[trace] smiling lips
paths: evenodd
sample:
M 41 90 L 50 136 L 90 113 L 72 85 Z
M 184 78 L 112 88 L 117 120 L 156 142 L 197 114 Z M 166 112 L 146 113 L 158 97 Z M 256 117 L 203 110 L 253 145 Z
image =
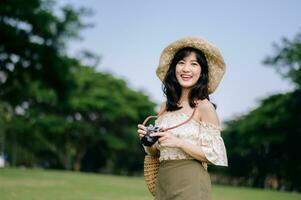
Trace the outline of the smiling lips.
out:
M 181 75 L 181 78 L 185 81 L 190 80 L 192 77 L 193 76 L 187 75 Z

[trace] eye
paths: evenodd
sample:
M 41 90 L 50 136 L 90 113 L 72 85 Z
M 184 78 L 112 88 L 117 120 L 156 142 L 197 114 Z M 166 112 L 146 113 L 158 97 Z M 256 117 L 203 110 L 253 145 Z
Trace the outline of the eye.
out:
M 198 66 L 199 64 L 195 62 L 191 64 L 194 66 Z
M 179 61 L 178 64 L 184 64 L 184 61 Z

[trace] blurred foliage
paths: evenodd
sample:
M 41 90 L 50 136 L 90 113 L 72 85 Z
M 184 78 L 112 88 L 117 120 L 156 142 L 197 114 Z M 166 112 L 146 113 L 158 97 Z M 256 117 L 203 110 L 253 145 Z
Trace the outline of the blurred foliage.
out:
M 81 16 L 86 13 L 84 9 L 75 10 L 70 6 L 66 6 L 61 9 L 61 17 L 54 15 L 54 2 L 50 1 L 30 0 L 26 1 L 18 0 L 4 0 L 0 2 L 0 62 L 1 78 L 0 93 L 2 99 L 8 101 L 11 105 L 15 106 L 25 101 L 42 101 L 46 99 L 50 101 L 63 101 L 68 97 L 68 93 L 76 86 L 70 70 L 79 66 L 75 64 L 75 59 L 67 56 L 65 52 L 66 41 L 70 39 L 78 36 L 78 31 L 86 26 L 81 22 Z
M 79 59 L 67 55 L 66 50 L 67 41 L 78 38 L 80 30 L 88 26 L 81 21 L 83 17 L 89 14 L 88 10 L 83 8 L 76 9 L 69 5 L 55 10 L 55 1 L 30 0 L 26 1 L 16 0 L 5 0 L 0 2 L 0 102 L 1 116 L 0 145 L 8 155 L 9 161 L 12 165 L 40 166 L 52 168 L 60 168 L 87 171 L 102 171 L 113 173 L 133 174 L 141 172 L 142 166 L 141 159 L 143 155 L 136 132 L 136 125 L 146 116 L 154 113 L 154 105 L 145 94 L 129 89 L 125 81 L 115 78 L 111 74 L 98 72 L 95 67 L 85 65 L 82 61 L 96 65 L 98 60 L 96 56 L 87 51 Z
M 229 175 L 236 177 L 244 177 L 245 183 L 257 187 L 264 187 L 269 177 L 276 176 L 278 184 L 278 189 L 293 190 L 301 191 L 301 162 L 300 158 L 301 152 L 300 146 L 301 136 L 301 45 L 301 34 L 299 34 L 291 41 L 286 38 L 282 40 L 282 45 L 274 45 L 276 50 L 275 55 L 267 57 L 264 62 L 277 70 L 281 75 L 295 83 L 296 89 L 293 91 L 281 94 L 275 94 L 261 100 L 257 108 L 246 114 L 235 119 L 226 122 L 226 128 L 223 134 L 224 139 L 227 146 L 229 161 Z
M 271 56 L 268 56 L 264 61 L 265 64 L 270 65 L 275 69 L 284 77 L 288 79 L 295 84 L 298 89 L 301 89 L 301 30 L 292 40 L 285 38 L 283 38 L 281 44 L 275 44 L 273 45 L 275 50 L 275 55 Z

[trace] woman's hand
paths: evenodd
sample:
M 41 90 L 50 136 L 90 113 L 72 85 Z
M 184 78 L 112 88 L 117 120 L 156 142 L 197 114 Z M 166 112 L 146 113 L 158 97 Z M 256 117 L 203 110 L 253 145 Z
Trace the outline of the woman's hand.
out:
M 141 124 L 138 124 L 138 128 L 137 131 L 139 135 L 140 141 L 142 138 L 146 133 L 146 127 Z
M 160 146 L 165 147 L 175 147 L 180 148 L 182 144 L 183 140 L 182 140 L 177 137 L 173 135 L 168 131 L 165 132 L 161 131 L 163 132 L 158 132 L 150 134 L 150 136 L 159 136 L 158 143 Z
M 155 146 L 155 144 L 150 147 L 148 147 L 144 146 L 145 151 L 146 153 L 151 155 L 158 156 L 158 152 L 159 152 L 157 148 Z M 142 138 L 146 133 L 146 127 L 141 124 L 138 124 L 138 129 L 137 131 L 139 135 L 140 141 Z

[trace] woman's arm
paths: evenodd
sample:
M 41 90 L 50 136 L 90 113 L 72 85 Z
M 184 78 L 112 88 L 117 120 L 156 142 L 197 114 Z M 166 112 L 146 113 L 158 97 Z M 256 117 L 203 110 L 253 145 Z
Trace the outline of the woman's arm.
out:
M 205 155 L 202 150 L 201 147 L 185 141 L 173 135 L 168 131 L 166 132 L 162 132 L 152 133 L 151 136 L 159 136 L 158 145 L 162 146 L 163 147 L 173 147 L 180 148 L 185 152 L 194 158 L 201 161 L 205 162 L 209 162 L 205 156 Z
M 182 140 L 179 146 L 179 148 L 180 148 L 185 152 L 194 158 L 200 161 L 210 163 L 210 161 L 208 161 L 205 155 L 200 147 L 196 145 L 190 143 L 183 140 Z

